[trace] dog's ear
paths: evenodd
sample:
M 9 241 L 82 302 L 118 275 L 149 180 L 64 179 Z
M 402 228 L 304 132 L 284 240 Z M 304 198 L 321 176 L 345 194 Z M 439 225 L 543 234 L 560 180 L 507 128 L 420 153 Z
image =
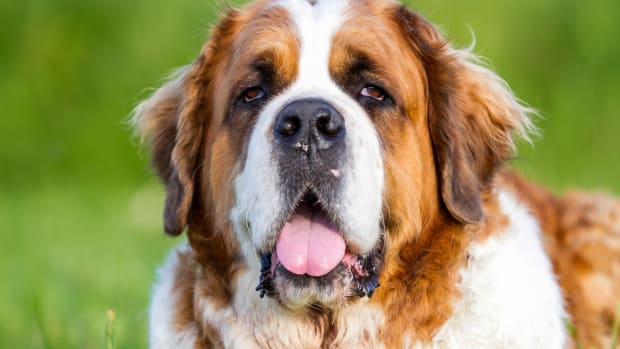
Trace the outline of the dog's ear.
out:
M 396 16 L 410 45 L 421 61 L 426 75 L 427 93 L 428 123 L 440 185 L 441 196 L 446 208 L 454 218 L 463 223 L 478 223 L 484 218 L 481 199 L 481 192 L 504 162 L 514 156 L 513 134 L 517 133 L 526 138 L 534 129 L 527 114 L 532 111 L 520 104 L 504 81 L 494 73 L 481 65 L 474 55 L 465 50 L 456 50 L 447 43 L 430 23 L 403 7 L 399 7 Z
M 222 25 L 212 31 L 211 38 L 206 44 L 197 60 L 193 64 L 178 70 L 170 81 L 156 91 L 147 99 L 138 105 L 134 111 L 133 121 L 143 140 L 148 142 L 155 170 L 166 186 L 166 197 L 163 217 L 165 232 L 173 237 L 182 233 L 188 224 L 188 220 L 195 196 L 197 180 L 194 176 L 198 173 L 202 146 L 212 110 L 208 104 L 211 102 L 207 92 L 211 78 L 216 53 Z
M 200 173 L 200 167 L 203 148 L 212 119 L 214 92 L 217 88 L 212 82 L 221 70 L 235 31 L 239 27 L 238 12 L 229 7 L 227 12 L 216 27 L 212 29 L 210 38 L 193 64 L 178 70 L 171 80 L 160 88 L 134 110 L 133 121 L 143 140 L 147 140 L 151 150 L 153 165 L 166 186 L 166 197 L 163 217 L 165 230 L 169 235 L 176 236 L 182 233 L 189 224 L 192 207 L 196 206 L 198 185 L 199 181 L 195 176 Z
M 166 186 L 166 198 L 163 216 L 165 232 L 173 236 L 179 235 L 185 228 L 189 211 L 192 201 L 194 181 L 192 175 L 196 168 L 197 149 L 188 148 L 184 141 L 185 135 L 181 130 L 190 118 L 192 101 L 188 97 L 189 74 L 193 67 L 189 66 L 178 70 L 170 81 L 158 89 L 147 99 L 140 103 L 134 112 L 134 123 L 143 140 L 147 141 L 151 154 L 153 167 Z M 196 135 L 200 130 L 191 130 Z

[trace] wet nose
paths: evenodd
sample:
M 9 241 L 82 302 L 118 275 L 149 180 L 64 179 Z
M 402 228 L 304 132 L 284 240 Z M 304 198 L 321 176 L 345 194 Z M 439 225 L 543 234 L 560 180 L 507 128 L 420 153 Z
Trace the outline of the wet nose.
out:
M 313 148 L 320 150 L 326 150 L 343 141 L 345 133 L 345 125 L 343 117 L 337 110 L 324 100 L 318 99 L 300 99 L 292 102 L 285 106 L 279 114 L 274 125 L 274 136 L 283 146 L 294 149 L 299 149 L 306 152 Z

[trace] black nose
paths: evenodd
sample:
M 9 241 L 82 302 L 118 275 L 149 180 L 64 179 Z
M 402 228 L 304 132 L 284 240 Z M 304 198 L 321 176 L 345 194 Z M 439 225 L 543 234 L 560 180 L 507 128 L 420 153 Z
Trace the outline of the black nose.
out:
M 284 107 L 277 118 L 274 127 L 274 134 L 277 140 L 282 144 L 287 147 L 298 149 L 306 152 L 315 147 L 320 150 L 329 148 L 336 144 L 340 143 L 344 139 L 345 131 L 345 126 L 343 117 L 328 103 L 320 99 L 303 99 L 292 102 Z

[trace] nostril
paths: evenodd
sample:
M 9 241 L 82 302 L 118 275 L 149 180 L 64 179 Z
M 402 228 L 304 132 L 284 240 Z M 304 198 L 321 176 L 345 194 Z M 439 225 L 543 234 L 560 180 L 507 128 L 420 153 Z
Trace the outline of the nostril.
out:
M 292 136 L 298 132 L 301 127 L 301 123 L 299 117 L 295 116 L 288 116 L 281 119 L 277 126 L 276 132 L 283 136 L 288 137 Z
M 296 151 L 300 149 L 304 152 L 309 153 L 311 149 L 325 150 L 337 144 L 341 144 L 345 137 L 346 129 L 345 121 L 341 114 L 333 107 L 325 101 L 318 99 L 302 99 L 291 102 L 285 106 L 278 114 L 272 129 L 274 140 L 287 149 Z
M 342 128 L 342 124 L 337 117 L 333 117 L 331 112 L 326 109 L 320 109 L 317 113 L 316 126 L 319 132 L 324 135 L 331 136 L 335 136 L 340 132 Z

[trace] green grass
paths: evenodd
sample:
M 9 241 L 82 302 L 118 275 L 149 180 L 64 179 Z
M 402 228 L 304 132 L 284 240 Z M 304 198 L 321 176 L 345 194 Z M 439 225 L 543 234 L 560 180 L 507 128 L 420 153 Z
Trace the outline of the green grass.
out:
M 620 303 L 616 308 L 615 316 L 614 319 L 612 327 L 612 332 L 611 349 L 615 349 L 619 339 L 620 333 Z
M 144 184 L 125 188 L 91 188 L 83 186 L 78 189 L 67 187 L 40 188 L 37 192 L 10 195 L 8 200 L 0 202 L 0 223 L 12 228 L 1 237 L 0 271 L 5 281 L 0 289 L 0 318 L 3 324 L 0 328 L 0 348 L 100 348 L 104 342 L 102 331 L 105 325 L 105 312 L 109 307 L 117 312 L 116 339 L 126 348 L 145 347 L 148 297 L 155 270 L 169 248 L 177 242 L 166 238 L 160 233 L 159 213 L 163 197 L 158 185 L 145 177 Z
M 200 49 L 209 26 L 218 11 L 212 0 L 150 1 L 122 1 L 34 0 L 0 2 L 0 131 L 0 342 L 0 348 L 100 348 L 111 342 L 119 348 L 145 348 L 148 297 L 155 270 L 169 248 L 180 241 L 164 237 L 161 226 L 163 190 L 147 168 L 147 159 L 139 152 L 123 121 L 137 102 L 173 68 L 191 62 Z M 572 0 L 527 0 L 505 4 L 494 1 L 419 0 L 412 5 L 438 24 L 457 45 L 466 46 L 471 42 L 470 28 L 477 34 L 477 52 L 488 58 L 521 98 L 540 110 L 544 118 L 537 122 L 544 133 L 533 148 L 522 144 L 520 155 L 513 165 L 557 191 L 574 186 L 620 192 L 620 23 L 616 19 L 620 4 L 617 0 L 601 0 L 589 3 Z M 107 308 L 115 310 L 114 335 L 105 334 Z

